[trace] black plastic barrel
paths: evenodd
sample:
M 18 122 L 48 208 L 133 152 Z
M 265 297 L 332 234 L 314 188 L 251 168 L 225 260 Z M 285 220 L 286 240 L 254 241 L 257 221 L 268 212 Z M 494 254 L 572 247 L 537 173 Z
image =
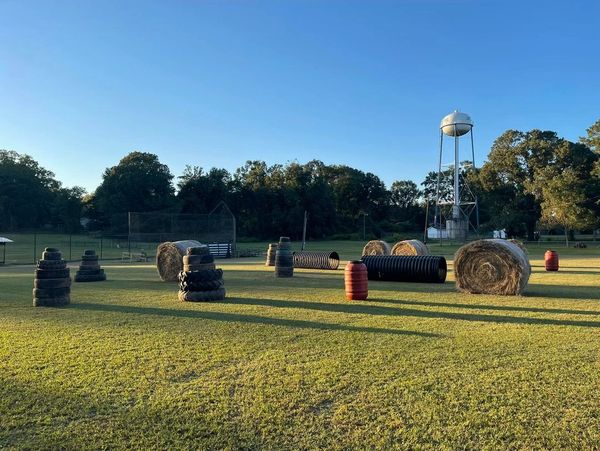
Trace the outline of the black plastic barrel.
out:
M 336 270 L 339 266 L 339 256 L 337 252 L 324 252 L 302 251 L 293 253 L 293 263 L 295 268 L 321 269 L 328 270 Z
M 293 255 L 291 249 L 291 243 L 289 237 L 281 237 L 276 251 L 275 262 L 275 277 L 293 277 Z
M 393 281 L 408 282 L 434 283 L 444 283 L 446 278 L 447 270 L 447 264 L 444 256 L 363 256 L 362 259 L 367 268 L 369 280 Z

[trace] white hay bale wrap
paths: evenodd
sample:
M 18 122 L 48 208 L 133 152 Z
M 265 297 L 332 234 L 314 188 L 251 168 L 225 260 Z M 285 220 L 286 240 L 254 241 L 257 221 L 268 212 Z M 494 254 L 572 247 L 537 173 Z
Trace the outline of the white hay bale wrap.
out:
M 372 240 L 365 245 L 363 249 L 362 255 L 366 256 L 367 255 L 390 255 L 391 249 L 390 245 L 386 242 L 381 240 Z
M 501 239 L 485 239 L 472 242 L 461 247 L 455 254 L 454 269 L 457 289 L 461 291 L 478 294 L 513 295 L 521 294 L 526 287 L 531 273 L 531 269 L 527 255 L 517 244 Z
M 183 257 L 186 253 L 187 248 L 201 246 L 200 242 L 193 240 L 183 240 L 185 241 L 167 242 L 161 243 L 157 248 L 156 260 L 158 273 L 162 281 L 176 282 L 178 274 L 183 268 Z
M 391 255 L 397 255 L 420 256 L 425 256 L 430 255 L 429 249 L 427 247 L 424 243 L 418 240 L 405 240 L 396 243 L 392 248 Z

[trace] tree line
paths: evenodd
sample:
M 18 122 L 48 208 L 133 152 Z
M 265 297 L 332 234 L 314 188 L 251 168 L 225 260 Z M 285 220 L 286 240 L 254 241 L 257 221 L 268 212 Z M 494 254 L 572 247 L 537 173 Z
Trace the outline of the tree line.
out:
M 258 239 L 272 239 L 285 232 L 295 238 L 301 234 L 304 212 L 308 213 L 310 238 L 340 237 L 359 238 L 364 223 L 370 236 L 421 231 L 425 226 L 427 201 L 435 199 L 438 178 L 436 172 L 428 172 L 420 186 L 409 180 L 395 180 L 388 189 L 377 175 L 344 165 L 328 165 L 318 160 L 269 165 L 260 160 L 248 161 L 232 173 L 222 168 L 206 169 L 189 165 L 177 179 L 155 154 L 134 151 L 103 172 L 101 185 L 92 193 L 87 193 L 80 187 L 66 188 L 47 170 L 29 156 L 0 149 L 0 229 L 6 231 L 50 229 L 73 233 L 82 230 L 82 217 L 86 228 L 121 234 L 127 232 L 127 212 L 208 213 L 221 201 L 225 201 L 236 217 L 239 236 Z M 483 166 L 476 169 L 468 164 L 460 168 L 464 179 L 479 199 L 481 230 L 506 229 L 511 236 L 533 239 L 536 229 L 557 227 L 567 230 L 592 230 L 600 227 L 600 120 L 587 129 L 587 134 L 576 143 L 565 140 L 552 131 L 531 130 L 527 132 L 508 130 L 496 139 Z M 448 168 L 441 176 L 441 196 L 451 200 L 453 168 Z

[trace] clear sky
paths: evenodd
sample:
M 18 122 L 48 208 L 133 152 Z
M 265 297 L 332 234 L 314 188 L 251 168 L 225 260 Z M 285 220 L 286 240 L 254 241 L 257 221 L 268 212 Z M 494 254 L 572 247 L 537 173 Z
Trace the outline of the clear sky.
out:
M 0 0 L 0 147 L 30 154 L 68 186 L 79 185 L 93 191 L 100 181 L 102 172 L 133 149 L 155 153 L 178 177 L 186 164 L 234 170 L 249 159 L 263 159 L 270 164 L 319 159 L 327 163 L 343 163 L 379 175 L 388 185 L 396 179 L 422 180 L 427 171 L 435 169 L 441 117 L 457 108 L 470 114 L 475 123 L 476 164 L 484 160 L 494 139 L 507 129 L 550 129 L 574 141 L 600 117 L 600 1 L 451 1 L 447 0 L 347 1 L 314 0 L 240 1 L 52 1 Z

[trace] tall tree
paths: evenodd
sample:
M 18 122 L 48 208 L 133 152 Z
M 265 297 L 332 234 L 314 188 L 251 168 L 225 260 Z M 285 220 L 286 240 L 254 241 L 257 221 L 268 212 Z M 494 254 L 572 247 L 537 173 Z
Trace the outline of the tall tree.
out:
M 542 216 L 542 205 L 546 196 L 559 191 L 569 197 L 568 187 L 562 184 L 560 190 L 556 187 L 552 192 L 545 189 L 551 181 L 569 170 L 581 186 L 584 197 L 578 200 L 578 206 L 589 210 L 588 193 L 596 189 L 588 183 L 593 166 L 597 158 L 585 145 L 572 143 L 558 137 L 555 132 L 535 130 L 524 132 L 509 130 L 499 137 L 494 143 L 487 161 L 477 175 L 480 199 L 486 210 L 493 213 L 489 219 L 489 224 L 495 228 L 506 228 L 510 234 L 526 234 L 528 239 L 532 239 L 537 222 Z M 573 188 L 572 196 L 577 199 L 577 189 Z
M 51 226 L 60 230 L 74 231 L 79 228 L 82 189 L 76 187 L 71 189 L 61 188 L 61 183 L 56 180 L 52 172 L 42 167 L 30 156 L 12 151 L 0 150 L 0 228 L 7 230 L 15 230 L 25 228 L 38 228 L 42 226 Z
M 393 205 L 405 209 L 418 204 L 418 202 L 421 192 L 413 181 L 409 180 L 402 180 L 398 181 L 394 181 L 391 186 L 390 191 L 390 199 Z
M 213 209 L 220 201 L 226 200 L 229 192 L 229 186 L 231 179 L 229 172 L 224 169 L 213 168 L 209 171 L 206 174 L 201 167 L 187 165 L 183 173 L 179 178 L 178 186 L 179 190 L 177 195 L 182 213 L 206 213 Z
M 585 145 L 589 148 L 595 153 L 600 155 L 600 119 L 597 121 L 586 130 L 586 137 L 580 137 L 580 142 Z
M 146 212 L 166 209 L 174 205 L 174 188 L 172 184 L 173 176 L 166 165 L 161 163 L 156 155 L 149 153 L 135 151 L 127 155 L 115 166 L 108 168 L 104 171 L 102 182 L 94 194 L 93 203 L 104 219 L 111 223 L 113 229 L 125 230 L 126 226 L 126 214 L 131 211 Z
M 560 225 L 564 228 L 566 244 L 568 245 L 569 230 L 587 228 L 591 227 L 596 224 L 597 219 L 591 209 L 585 207 L 586 195 L 585 181 L 579 178 L 575 170 L 569 168 L 548 178 L 544 177 L 540 188 L 542 195 L 541 209 L 542 213 L 541 221 L 550 226 Z

